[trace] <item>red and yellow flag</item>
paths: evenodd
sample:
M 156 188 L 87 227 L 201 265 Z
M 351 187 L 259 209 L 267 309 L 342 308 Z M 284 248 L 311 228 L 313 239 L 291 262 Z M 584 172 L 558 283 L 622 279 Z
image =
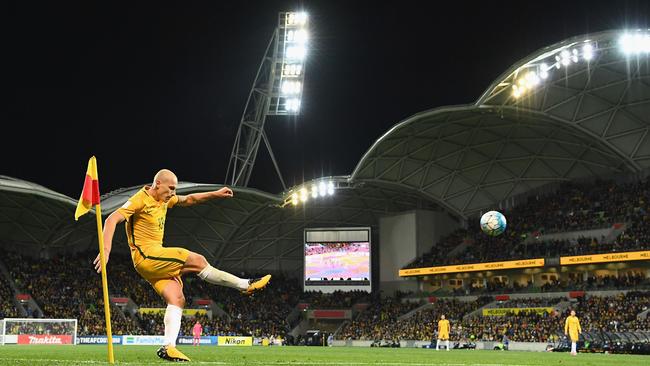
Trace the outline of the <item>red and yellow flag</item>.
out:
M 98 178 L 96 158 L 93 155 L 89 160 L 82 193 L 77 206 L 75 214 L 75 220 L 86 213 L 95 205 L 100 204 L 100 198 Z

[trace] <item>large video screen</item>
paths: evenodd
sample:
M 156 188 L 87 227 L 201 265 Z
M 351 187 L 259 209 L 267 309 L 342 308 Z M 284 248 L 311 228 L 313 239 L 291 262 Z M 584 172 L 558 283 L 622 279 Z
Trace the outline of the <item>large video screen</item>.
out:
M 358 285 L 369 284 L 370 278 L 370 242 L 336 242 L 334 243 L 305 243 L 305 283 L 319 284 L 323 285 L 328 284 L 356 284 Z

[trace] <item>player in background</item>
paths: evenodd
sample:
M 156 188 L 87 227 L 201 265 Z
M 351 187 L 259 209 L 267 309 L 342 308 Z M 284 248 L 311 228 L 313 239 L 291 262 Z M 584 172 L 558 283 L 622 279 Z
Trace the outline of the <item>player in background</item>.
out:
M 450 334 L 450 325 L 449 320 L 445 319 L 445 315 L 441 315 L 441 320 L 438 321 L 438 338 L 436 344 L 436 349 L 438 352 L 441 339 L 446 341 L 446 350 L 450 352 L 449 332 Z
M 250 294 L 265 287 L 270 280 L 271 274 L 257 279 L 244 279 L 218 269 L 210 265 L 204 256 L 179 247 L 163 247 L 164 228 L 167 210 L 177 206 L 190 206 L 213 199 L 227 199 L 233 197 L 233 192 L 228 186 L 215 191 L 196 193 L 182 196 L 176 195 L 178 180 L 175 174 L 169 170 L 163 169 L 156 174 L 151 186 L 145 186 L 127 200 L 123 206 L 111 214 L 105 221 L 103 236 L 106 264 L 108 261 L 112 246 L 112 241 L 117 224 L 125 221 L 126 234 L 135 270 L 154 287 L 155 291 L 168 303 L 164 318 L 164 343 L 157 352 L 158 357 L 171 361 L 190 361 L 188 357 L 176 349 L 176 341 L 181 327 L 182 311 L 185 304 L 181 275 L 193 273 L 208 283 L 234 288 L 245 294 Z M 98 274 L 101 270 L 100 255 L 93 261 Z
M 571 343 L 571 355 L 576 357 L 577 353 L 577 346 L 576 342 L 577 342 L 579 338 L 579 334 L 581 334 L 581 328 L 579 320 L 576 314 L 575 310 L 571 310 L 570 315 L 566 318 L 565 323 L 564 331 L 565 335 L 569 336 Z
M 203 329 L 198 319 L 197 319 L 192 329 L 193 339 L 193 345 L 198 346 L 200 346 L 200 341 Z

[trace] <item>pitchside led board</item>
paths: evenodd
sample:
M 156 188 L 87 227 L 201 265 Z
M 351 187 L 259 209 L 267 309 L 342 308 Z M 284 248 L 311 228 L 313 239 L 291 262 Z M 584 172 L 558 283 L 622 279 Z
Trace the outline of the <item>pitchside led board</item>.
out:
M 337 290 L 346 291 L 360 290 L 370 292 L 371 288 L 371 227 L 355 227 L 353 228 L 309 228 L 304 230 L 304 291 L 320 291 L 324 293 L 330 293 Z

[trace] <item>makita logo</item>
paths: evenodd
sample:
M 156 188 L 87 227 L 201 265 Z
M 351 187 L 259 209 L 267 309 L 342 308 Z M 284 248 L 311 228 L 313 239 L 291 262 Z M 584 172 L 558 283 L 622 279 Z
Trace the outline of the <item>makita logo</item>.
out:
M 73 339 L 71 335 L 43 335 L 23 334 L 18 335 L 17 344 L 35 344 L 37 345 L 42 344 L 53 345 L 72 344 Z
M 49 336 L 41 337 L 29 336 L 29 344 L 62 344 L 62 339 L 56 336 Z

